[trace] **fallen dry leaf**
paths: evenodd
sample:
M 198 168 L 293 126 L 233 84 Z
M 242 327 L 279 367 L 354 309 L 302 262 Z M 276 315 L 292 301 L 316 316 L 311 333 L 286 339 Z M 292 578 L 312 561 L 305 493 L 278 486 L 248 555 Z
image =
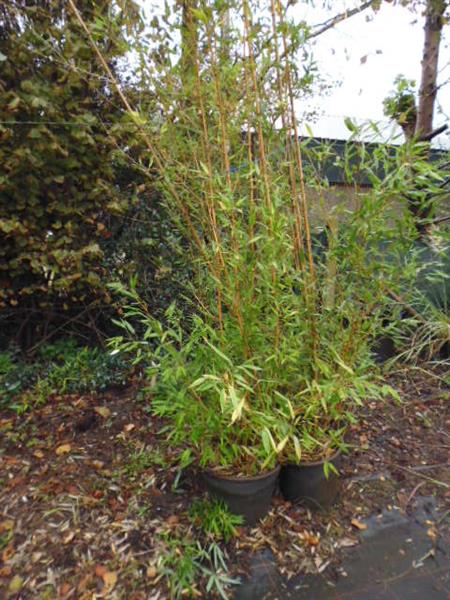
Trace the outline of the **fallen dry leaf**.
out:
M 33 454 L 36 458 L 41 459 L 44 457 L 44 453 L 40 450 L 36 450 Z
M 14 525 L 14 521 L 10 519 L 8 519 L 1 522 L 0 523 L 0 534 L 6 531 L 13 529 Z
M 157 574 L 157 570 L 155 566 L 151 565 L 147 567 L 146 574 L 149 579 L 153 579 L 155 578 Z
M 73 540 L 75 536 L 75 532 L 73 531 L 69 532 L 67 534 L 63 539 L 63 544 L 68 544 Z
M 0 568 L 0 578 L 6 578 L 11 576 L 12 570 L 10 566 L 5 566 Z
M 7 562 L 9 560 L 14 556 L 15 552 L 15 548 L 13 543 L 10 543 L 2 552 L 1 558 L 3 562 Z
M 103 461 L 97 460 L 92 460 L 90 464 L 96 469 L 101 470 L 104 466 L 105 463 Z
M 69 453 L 71 450 L 71 445 L 69 444 L 65 444 L 58 446 L 55 451 L 58 456 Z
M 344 537 L 337 542 L 337 547 L 342 548 L 348 547 L 352 547 L 358 545 L 359 543 L 358 539 L 354 538 L 346 537 Z
M 167 518 L 166 522 L 169 526 L 173 526 L 179 524 L 180 520 L 178 516 L 176 515 L 172 515 Z
M 106 407 L 102 406 L 96 406 L 94 410 L 95 410 L 95 412 L 101 416 L 106 419 L 107 418 L 111 415 L 111 411 Z
M 351 522 L 352 526 L 362 531 L 367 529 L 367 525 L 361 521 L 357 519 L 352 519 Z
M 77 398 L 73 401 L 73 405 L 81 409 L 83 409 L 87 408 L 88 405 L 85 399 L 83 398 Z
M 130 423 L 126 425 L 125 424 L 124 430 L 125 432 L 129 432 L 133 430 L 135 428 L 135 424 L 131 423 Z
M 98 577 L 103 578 L 103 577 L 107 571 L 107 569 L 105 566 L 101 565 L 96 565 L 95 568 L 95 573 Z
M 8 481 L 7 486 L 11 489 L 13 489 L 17 487 L 25 482 L 25 477 L 19 476 L 18 476 Z
M 320 541 L 320 539 L 315 535 L 307 531 L 300 534 L 299 534 L 302 539 L 309 545 L 311 546 L 315 546 L 319 545 Z
M 112 590 L 116 584 L 117 582 L 117 573 L 114 571 L 106 571 L 102 577 L 104 583 L 108 590 Z
M 4 462 L 10 465 L 14 465 L 21 464 L 21 460 L 15 457 L 9 456 L 5 456 L 2 458 L 3 462 Z
M 68 582 L 64 582 L 59 589 L 59 595 L 63 597 L 67 596 L 69 593 L 71 589 L 71 587 L 69 583 Z
M 82 578 L 78 584 L 77 588 L 78 592 L 83 593 L 90 584 L 92 580 L 92 574 L 88 574 Z M 82 597 L 83 598 L 85 598 L 84 593 Z M 91 597 L 93 596 L 88 596 Z

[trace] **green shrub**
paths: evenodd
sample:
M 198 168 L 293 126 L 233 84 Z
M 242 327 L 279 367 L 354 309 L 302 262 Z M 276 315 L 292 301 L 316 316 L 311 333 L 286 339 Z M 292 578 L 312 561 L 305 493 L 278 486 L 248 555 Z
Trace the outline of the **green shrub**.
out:
M 0 352 L 0 408 L 9 405 L 17 397 L 33 384 L 36 379 L 39 366 L 36 364 L 28 364 L 18 358 L 10 350 L 5 352 Z
M 115 186 L 114 160 L 117 139 L 110 136 L 103 123 L 120 118 L 115 105 L 106 99 L 111 91 L 99 75 L 92 49 L 71 12 L 60 3 L 38 3 L 34 10 L 24 9 L 19 2 L 9 1 L 4 9 L 8 15 L 0 39 L 1 64 L 0 87 L 3 99 L 0 110 L 0 160 L 3 165 L 0 192 L 0 242 L 1 272 L 0 307 L 15 306 L 33 295 L 42 303 L 50 303 L 54 297 L 70 304 L 76 299 L 80 301 L 103 290 L 100 241 L 108 234 L 107 222 L 113 215 L 124 214 L 126 202 Z M 116 23 L 111 23 L 112 34 L 103 48 L 111 61 L 116 60 L 127 50 L 121 41 L 122 34 Z M 97 19 L 99 28 L 115 2 L 107 3 L 101 8 L 90 2 L 84 2 L 79 8 L 90 23 Z
M 33 405 L 45 403 L 52 394 L 85 393 L 105 390 L 109 387 L 125 385 L 131 373 L 131 367 L 120 357 L 97 348 L 79 347 L 71 340 L 62 340 L 55 343 L 42 346 L 34 361 L 27 361 L 11 352 L 0 352 L 0 406 L 8 407 L 21 412 Z
M 53 393 L 68 393 L 101 391 L 111 386 L 123 385 L 126 383 L 129 370 L 120 357 L 112 355 L 96 348 L 89 348 L 85 347 L 77 350 L 65 356 L 61 364 L 52 363 L 48 369 L 48 373 L 44 378 Z

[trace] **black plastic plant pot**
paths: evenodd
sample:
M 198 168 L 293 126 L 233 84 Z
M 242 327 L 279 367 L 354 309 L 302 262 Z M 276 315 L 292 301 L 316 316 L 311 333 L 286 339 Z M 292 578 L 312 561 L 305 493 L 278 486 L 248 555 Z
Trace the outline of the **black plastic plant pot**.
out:
M 235 514 L 243 516 L 247 525 L 253 525 L 266 515 L 269 511 L 272 497 L 280 471 L 279 464 L 275 469 L 254 477 L 234 477 L 222 475 L 210 470 L 204 471 L 203 475 L 207 490 L 210 495 L 225 502 L 231 512 Z
M 331 470 L 329 470 L 327 479 L 324 469 L 324 461 L 316 461 L 318 462 L 302 463 L 298 465 L 291 464 L 283 465 L 281 469 L 279 481 L 280 489 L 284 499 L 295 503 L 299 503 L 309 508 L 317 510 L 329 508 L 335 501 L 340 489 L 342 479 Z M 328 461 L 338 470 L 343 458 L 339 450 Z

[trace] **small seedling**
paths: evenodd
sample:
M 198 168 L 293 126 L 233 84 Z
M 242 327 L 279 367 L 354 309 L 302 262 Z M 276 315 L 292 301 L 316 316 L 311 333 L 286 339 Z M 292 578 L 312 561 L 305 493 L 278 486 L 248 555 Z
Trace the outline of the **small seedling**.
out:
M 228 600 L 226 588 L 231 585 L 235 585 L 240 582 L 228 576 L 224 553 L 217 544 L 213 542 L 209 547 L 204 547 L 197 541 L 185 538 L 181 539 L 166 533 L 161 535 L 165 545 L 165 552 L 160 554 L 157 569 L 164 577 L 168 585 L 171 600 L 176 600 L 186 597 L 192 598 L 199 597 L 198 585 L 204 577 L 206 581 L 205 585 L 208 593 L 215 592 L 224 600 Z
M 189 517 L 192 523 L 198 526 L 209 536 L 216 540 L 222 540 L 227 542 L 237 535 L 237 528 L 243 524 L 243 516 L 232 514 L 223 502 L 217 501 L 213 501 L 201 499 L 194 502 L 191 506 L 189 513 Z

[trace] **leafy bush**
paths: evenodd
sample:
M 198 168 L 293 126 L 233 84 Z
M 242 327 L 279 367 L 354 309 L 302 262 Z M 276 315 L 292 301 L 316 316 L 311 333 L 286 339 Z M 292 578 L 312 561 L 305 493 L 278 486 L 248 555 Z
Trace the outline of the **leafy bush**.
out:
M 35 360 L 31 362 L 27 362 L 11 352 L 0 352 L 0 405 L 22 412 L 33 405 L 46 402 L 51 394 L 84 393 L 104 390 L 110 386 L 124 386 L 130 375 L 130 366 L 119 357 L 97 348 L 79 347 L 71 340 L 63 340 L 42 346 Z
M 32 385 L 36 380 L 39 367 L 37 364 L 28 364 L 18 359 L 13 352 L 7 351 L 5 352 L 0 352 L 0 407 L 9 405 L 13 399 L 17 397 Z
M 39 335 L 48 334 L 52 327 L 68 321 L 73 329 L 95 328 L 95 322 L 101 319 L 111 300 L 105 286 L 113 270 L 116 277 L 130 254 L 121 255 L 125 246 L 115 248 L 115 239 L 130 224 L 125 218 L 130 208 L 142 194 L 142 178 L 137 177 L 140 147 L 132 141 L 136 130 L 124 116 L 114 89 L 105 78 L 92 47 L 68 5 L 60 2 L 38 2 L 30 6 L 18 0 L 1 2 L 0 53 L 0 91 L 2 98 L 0 109 L 0 160 L 2 167 L 0 188 L 0 337 L 15 337 L 22 347 L 30 347 Z M 113 71 L 120 79 L 119 66 L 124 67 L 128 45 L 125 34 L 139 27 L 138 7 L 133 0 L 98 2 L 83 0 L 77 6 Z M 125 149 L 135 152 L 131 161 L 126 155 Z M 150 239 L 154 234 L 151 223 L 146 236 Z M 111 317 L 109 313 L 101 324 L 100 330 Z
M 417 248 L 410 260 L 416 265 L 416 275 L 409 289 L 405 290 L 403 297 L 408 307 L 403 309 L 402 318 L 396 322 L 392 333 L 399 351 L 399 358 L 406 361 L 431 360 L 438 360 L 449 361 L 450 357 L 450 241 L 448 235 L 443 234 L 441 238 L 442 246 L 435 248 L 424 246 Z
M 130 371 L 119 356 L 115 356 L 98 349 L 85 347 L 65 356 L 61 364 L 53 363 L 48 367 L 48 373 L 43 380 L 45 381 L 53 393 L 80 393 L 103 390 L 114 385 L 125 385 Z
M 111 345 L 126 356 L 130 355 L 134 363 L 146 365 L 147 378 L 153 382 L 151 411 L 167 419 L 167 425 L 164 429 L 169 445 L 180 448 L 180 461 L 185 464 L 194 458 L 198 459 L 201 466 L 220 468 L 226 472 L 254 474 L 273 466 L 282 452 L 299 458 L 327 454 L 331 447 L 344 447 L 343 436 L 347 422 L 354 422 L 353 409 L 369 397 L 377 397 L 392 393 L 388 386 L 374 385 L 371 371 L 370 338 L 381 324 L 382 307 L 374 312 L 379 298 L 365 285 L 366 279 L 354 284 L 349 280 L 340 299 L 339 309 L 323 312 L 317 322 L 317 334 L 320 341 L 315 376 L 311 377 L 310 349 L 307 342 L 309 330 L 299 299 L 287 285 L 285 303 L 291 302 L 292 311 L 283 323 L 283 332 L 277 348 L 272 344 L 269 313 L 264 314 L 265 305 L 259 297 L 254 310 L 261 310 L 260 325 L 255 325 L 247 341 L 254 347 L 251 357 L 245 358 L 242 347 L 243 342 L 238 325 L 228 315 L 224 315 L 222 331 L 212 327 L 203 316 L 183 317 L 173 306 L 168 310 L 163 324 L 148 313 L 135 291 L 123 290 L 130 303 L 124 310 L 124 318 L 119 322 L 125 333 L 111 340 Z

